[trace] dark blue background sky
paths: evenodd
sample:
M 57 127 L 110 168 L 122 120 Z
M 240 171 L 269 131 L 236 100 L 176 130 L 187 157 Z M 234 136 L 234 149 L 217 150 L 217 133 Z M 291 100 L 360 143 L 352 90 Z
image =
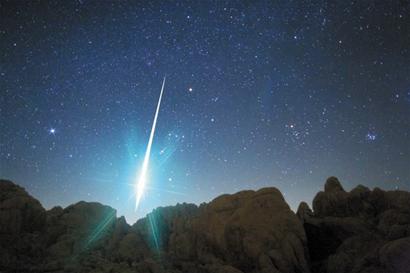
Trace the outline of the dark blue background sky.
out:
M 301 200 L 310 201 L 329 175 L 337 175 L 348 189 L 360 183 L 372 187 L 410 189 L 410 7 L 407 1 L 147 1 L 84 1 L 1 1 L 0 50 L 1 111 L 0 176 L 21 184 L 48 208 L 58 204 L 64 206 L 81 200 L 98 201 L 114 207 L 131 222 L 157 206 L 188 202 L 201 203 L 224 193 L 270 186 L 278 187 L 294 209 Z M 134 183 L 143 157 L 164 74 L 167 78 L 153 149 L 148 189 L 138 211 L 134 212 Z

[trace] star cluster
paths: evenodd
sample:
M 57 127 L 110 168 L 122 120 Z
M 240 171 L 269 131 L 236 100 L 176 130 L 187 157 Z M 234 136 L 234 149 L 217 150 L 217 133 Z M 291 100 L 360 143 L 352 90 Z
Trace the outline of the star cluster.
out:
M 338 176 L 348 189 L 359 183 L 371 187 L 410 189 L 410 5 L 403 1 L 92 1 L 2 1 L 0 33 L 1 128 L 0 151 L 0 176 L 21 184 L 48 208 L 58 204 L 64 206 L 80 200 L 98 201 L 114 207 L 131 222 L 157 206 L 186 202 L 200 203 L 224 193 L 270 186 L 278 187 L 294 209 L 301 200 L 310 201 L 329 175 Z M 148 189 L 139 212 L 134 213 L 133 184 L 144 154 L 162 79 L 166 74 L 167 80 L 154 142 Z

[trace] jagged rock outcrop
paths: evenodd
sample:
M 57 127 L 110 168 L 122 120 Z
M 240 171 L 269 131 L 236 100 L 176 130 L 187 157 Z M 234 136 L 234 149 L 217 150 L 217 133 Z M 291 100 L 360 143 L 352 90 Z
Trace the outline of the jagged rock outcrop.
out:
M 171 267 L 179 268 L 184 272 L 309 272 L 308 259 L 305 255 L 306 251 L 306 237 L 301 223 L 286 203 L 281 193 L 276 188 L 267 188 L 257 191 L 245 191 L 230 195 L 223 195 L 206 204 L 198 207 L 188 204 L 165 208 L 159 208 L 136 223 L 134 227 L 147 239 L 147 244 L 156 251 L 165 252 L 170 262 Z
M 204 205 L 199 208 L 195 208 L 189 205 L 172 208 L 173 217 L 169 217 L 170 212 L 160 211 L 155 212 L 136 225 L 146 221 L 155 221 L 160 230 L 165 231 L 165 238 L 165 242 L 158 242 L 159 247 L 163 247 L 175 267 L 180 268 L 185 272 L 303 272 L 309 272 L 308 261 L 306 254 L 306 237 L 301 223 L 286 203 L 281 193 L 276 188 L 267 188 L 257 191 L 245 191 L 230 195 L 223 195 Z M 203 265 L 202 271 L 196 270 Z M 173 218 L 172 222 L 166 219 Z M 164 219 L 159 221 L 154 218 Z
M 245 272 L 309 272 L 307 261 L 309 259 L 305 256 L 306 238 L 302 225 L 286 203 L 281 193 L 276 188 L 266 188 L 256 191 L 244 191 L 231 195 L 224 195 L 215 199 L 206 206 L 200 216 L 192 224 L 193 233 L 197 240 L 196 257 L 199 261 L 218 260 L 223 263 L 227 263 Z
M 372 190 L 360 185 L 347 193 L 336 178 L 331 177 L 326 182 L 324 191 L 317 194 L 313 201 L 313 210 L 306 202 L 301 203 L 295 215 L 288 206 L 279 190 L 272 188 L 266 188 L 255 191 L 243 191 L 235 194 L 219 196 L 209 203 L 198 206 L 191 204 L 179 204 L 175 206 L 158 208 L 132 226 L 128 225 L 123 217 L 116 218 L 116 210 L 98 203 L 79 202 L 66 208 L 56 207 L 48 211 L 22 188 L 9 181 L 0 180 L 0 272 L 66 272 L 185 273 L 297 273 L 310 272 L 314 273 L 377 272 L 408 272 L 410 265 L 410 193 L 402 191 L 384 191 L 377 188 Z
M 108 245 L 114 235 L 114 231 L 117 220 L 116 217 L 116 211 L 108 206 L 104 206 L 98 203 L 88 203 L 83 201 L 63 209 L 59 208 L 54 208 L 48 213 L 47 236 L 48 241 L 46 254 L 46 265 L 44 270 L 50 271 L 57 270 L 75 271 L 75 261 L 80 260 L 82 254 L 87 252 L 91 249 L 95 252 L 102 252 L 104 248 Z
M 410 193 L 402 191 L 386 191 L 376 188 L 372 190 L 360 185 L 349 192 L 344 190 L 337 178 L 331 176 L 326 182 L 324 192 L 319 192 L 313 200 L 313 212 L 304 202 L 300 205 L 297 214 L 303 222 L 307 236 L 313 272 L 333 272 L 337 273 L 358 272 L 369 272 L 402 273 L 409 272 L 410 264 Z

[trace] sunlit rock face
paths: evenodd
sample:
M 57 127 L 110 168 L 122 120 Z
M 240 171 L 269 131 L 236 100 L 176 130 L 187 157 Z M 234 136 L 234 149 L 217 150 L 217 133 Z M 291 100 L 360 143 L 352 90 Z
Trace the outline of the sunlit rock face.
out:
M 116 210 L 98 203 L 79 202 L 66 208 L 56 207 L 48 211 L 44 210 L 39 202 L 26 193 L 22 188 L 9 181 L 0 180 L 0 272 L 141 272 L 204 273 L 281 273 L 324 272 L 328 273 L 363 272 L 408 272 L 410 265 L 410 193 L 402 191 L 386 191 L 359 186 L 347 193 L 335 176 L 327 180 L 323 193 L 319 192 L 313 201 L 313 210 L 303 201 L 295 214 L 288 206 L 279 190 L 275 188 L 266 188 L 255 191 L 243 191 L 235 194 L 219 196 L 209 203 L 200 205 L 184 204 L 156 209 L 132 226 L 128 225 L 123 217 L 116 218 Z

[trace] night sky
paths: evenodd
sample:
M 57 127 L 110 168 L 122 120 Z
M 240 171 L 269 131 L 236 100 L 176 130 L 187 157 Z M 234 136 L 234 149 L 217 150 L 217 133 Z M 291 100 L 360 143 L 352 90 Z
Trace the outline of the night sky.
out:
M 293 209 L 303 200 L 310 202 L 328 176 L 338 176 L 347 190 L 358 184 L 387 189 L 410 189 L 410 6 L 407 1 L 153 1 L 83 1 L 1 1 L 0 30 L 0 87 L 1 93 L 0 176 L 22 185 L 47 208 L 59 205 L 66 206 L 81 200 L 96 201 L 112 206 L 131 223 L 156 207 L 184 202 L 205 203 L 220 194 L 271 186 L 279 188 Z M 147 190 L 139 208 L 135 213 L 134 183 L 142 163 L 164 75 L 167 79 L 152 150 Z

